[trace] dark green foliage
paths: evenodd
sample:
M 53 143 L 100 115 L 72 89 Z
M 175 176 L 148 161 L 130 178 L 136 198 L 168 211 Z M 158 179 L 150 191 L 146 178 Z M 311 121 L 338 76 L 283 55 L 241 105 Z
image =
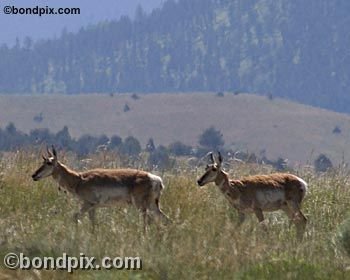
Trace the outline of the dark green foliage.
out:
M 125 92 L 216 91 L 219 87 L 223 92 L 235 89 L 263 94 L 269 92 L 269 98 L 281 96 L 305 103 L 345 112 L 349 112 L 350 64 L 348 26 L 343 23 L 349 21 L 348 0 L 295 1 L 283 0 L 250 1 L 234 0 L 230 1 L 194 0 L 183 0 L 179 1 L 165 1 L 161 9 L 156 9 L 148 16 L 139 8 L 134 21 L 124 15 L 118 20 L 83 28 L 75 34 L 64 31 L 59 38 L 33 42 L 29 37 L 21 45 L 19 41 L 11 48 L 5 45 L 0 47 L 0 93 L 53 92 L 58 93 Z
M 108 145 L 109 143 L 109 138 L 104 134 L 98 137 L 97 145 Z
M 79 156 L 83 156 L 96 151 L 98 144 L 98 139 L 90 135 L 82 135 L 78 140 L 76 144 L 76 149 Z
M 139 142 L 135 137 L 131 136 L 127 137 L 122 145 L 119 150 L 124 154 L 130 156 L 138 156 L 141 151 L 141 146 Z
M 169 145 L 169 152 L 174 155 L 177 156 L 181 156 L 190 155 L 192 151 L 192 147 L 184 144 L 182 142 L 178 141 L 174 142 Z
M 73 144 L 73 140 L 70 135 L 67 126 L 64 126 L 64 128 L 56 133 L 55 138 L 53 143 L 57 144 L 56 145 L 56 146 L 67 149 L 71 149 L 70 148 Z M 49 142 L 45 141 L 48 143 L 51 143 Z
M 9 134 L 10 135 L 15 135 L 17 134 L 17 130 L 14 124 L 14 123 L 10 122 L 7 126 L 6 125 L 5 132 Z
M 218 130 L 216 130 L 213 126 L 208 128 L 200 135 L 199 139 L 199 143 L 202 147 L 207 148 L 210 150 L 219 150 L 224 144 L 223 136 L 221 132 Z
M 128 104 L 125 104 L 123 110 L 125 112 L 131 111 L 130 110 L 130 108 Z
M 32 143 L 38 144 L 49 143 L 53 140 L 54 136 L 47 128 L 39 128 L 41 129 L 37 129 L 31 130 L 29 136 Z
M 136 100 L 140 99 L 139 95 L 138 95 L 135 93 L 131 95 L 131 98 L 135 100 Z
M 40 113 L 34 116 L 33 119 L 35 122 L 40 123 L 43 121 L 43 114 L 41 111 Z
M 0 129 L 0 150 L 14 150 L 18 147 L 21 146 L 25 146 L 29 143 L 28 135 L 25 134 L 17 130 L 17 129 L 14 124 L 14 123 L 10 122 L 6 127 L 4 131 Z
M 332 132 L 334 134 L 339 134 L 343 131 L 338 127 L 340 126 L 335 126 Z
M 86 134 L 77 139 L 73 139 L 70 134 L 67 126 L 64 126 L 61 130 L 56 133 L 51 133 L 48 128 L 35 129 L 30 131 L 29 135 L 18 131 L 14 123 L 9 123 L 4 130 L 0 128 L 0 151 L 7 151 L 19 149 L 29 145 L 34 146 L 48 146 L 55 145 L 58 149 L 62 149 L 76 152 L 79 156 L 83 156 L 100 151 L 116 149 L 121 153 L 127 156 L 136 156 L 140 154 L 141 150 L 140 142 L 134 137 L 130 136 L 126 138 L 124 142 L 121 137 L 114 135 L 110 138 L 106 135 L 94 136 Z M 169 162 L 170 162 L 167 149 L 165 147 L 161 146 L 156 149 L 152 137 L 148 142 L 146 150 L 152 154 L 150 165 L 165 166 L 169 166 Z
M 316 160 L 314 162 L 314 166 L 316 171 L 319 172 L 325 172 L 333 167 L 333 165 L 331 161 L 326 155 L 322 154 L 320 154 Z
M 147 143 L 146 146 L 146 151 L 151 153 L 154 152 L 155 148 L 156 150 L 153 138 L 150 138 Z
M 110 145 L 110 140 L 106 135 L 102 135 L 97 137 L 90 135 L 86 134 L 82 136 L 76 141 L 71 141 L 71 145 L 72 149 L 66 146 L 61 147 L 63 148 L 75 151 L 79 156 L 85 156 L 88 154 L 94 153 L 98 151 L 105 150 L 108 148 L 110 148 L 109 143 Z
M 122 143 L 122 138 L 116 135 L 113 135 L 110 140 L 110 147 L 111 149 L 118 148 Z
M 171 161 L 170 159 L 168 150 L 163 146 L 159 146 L 159 147 L 152 152 L 151 152 L 147 162 L 148 166 L 151 168 L 166 169 L 170 167 L 171 165 Z
M 5 151 L 16 150 L 28 146 L 48 146 L 55 145 L 57 148 L 75 152 L 80 156 L 85 156 L 100 150 L 115 149 L 128 156 L 137 156 L 141 151 L 141 146 L 138 140 L 132 136 L 125 138 L 124 144 L 121 137 L 114 135 L 110 138 L 103 134 L 99 136 L 94 136 L 86 134 L 77 139 L 73 139 L 70 134 L 67 126 L 64 126 L 61 130 L 56 133 L 52 133 L 49 129 L 43 128 L 31 130 L 29 134 L 26 134 L 18 130 L 13 123 L 9 123 L 4 130 L 0 128 L 0 151 Z

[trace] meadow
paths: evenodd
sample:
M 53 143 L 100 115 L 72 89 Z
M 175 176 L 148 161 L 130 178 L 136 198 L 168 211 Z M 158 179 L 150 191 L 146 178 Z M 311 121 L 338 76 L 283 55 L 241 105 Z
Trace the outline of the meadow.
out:
M 260 96 L 252 94 L 241 94 L 225 93 L 223 97 L 218 97 L 215 92 L 207 93 L 139 94 L 137 99 L 132 98 L 134 94 L 116 94 L 112 96 L 99 94 L 77 95 L 0 95 L 0 128 L 4 129 L 8 123 L 13 122 L 18 130 L 27 133 L 36 128 L 47 128 L 56 133 L 66 125 L 72 138 L 78 138 L 85 134 L 97 136 L 104 134 L 108 136 L 117 135 L 124 139 L 129 136 L 135 136 L 144 148 L 151 137 L 156 145 L 162 145 L 167 146 L 176 141 L 180 141 L 185 144 L 194 147 L 198 146 L 198 139 L 204 130 L 212 126 L 221 131 L 227 149 L 253 152 L 257 155 L 264 155 L 271 160 L 276 160 L 280 157 L 288 159 L 290 164 L 305 164 L 314 160 L 322 153 L 329 157 L 334 164 L 338 164 L 344 160 L 350 163 L 350 116 L 277 98 L 270 100 L 265 96 Z M 42 121 L 37 123 L 34 119 L 42 114 Z M 126 103 L 131 110 L 124 112 Z M 333 133 L 335 128 L 339 129 L 339 133 Z
M 268 231 L 264 232 L 254 216 L 249 216 L 243 226 L 237 227 L 238 216 L 234 209 L 230 208 L 224 197 L 213 184 L 199 189 L 195 179 L 203 173 L 204 167 L 192 168 L 187 165 L 185 160 L 178 163 L 173 169 L 155 173 L 162 176 L 166 187 L 161 198 L 161 208 L 172 220 L 172 224 L 157 226 L 152 224 L 144 234 L 141 216 L 134 208 L 100 208 L 97 212 L 98 227 L 93 234 L 87 217 L 76 227 L 72 220 L 72 216 L 79 206 L 75 198 L 58 191 L 57 185 L 51 178 L 37 182 L 33 182 L 30 175 L 42 163 L 38 152 L 22 152 L 2 154 L 0 160 L 0 262 L 8 252 L 21 252 L 30 257 L 47 256 L 60 257 L 64 253 L 78 257 L 80 253 L 100 259 L 105 256 L 139 256 L 142 260 L 142 271 L 114 270 L 85 271 L 79 270 L 69 273 L 65 271 L 37 270 L 24 271 L 5 269 L 1 263 L 0 279 L 270 279 L 350 279 L 350 260 L 346 252 L 346 246 L 349 242 L 347 218 L 350 206 L 350 194 L 349 169 L 341 167 L 323 174 L 317 174 L 308 167 L 292 171 L 309 183 L 309 191 L 304 201 L 302 209 L 309 220 L 303 242 L 295 239 L 295 228 L 291 228 L 284 213 L 276 212 L 267 214 L 268 224 Z M 118 167 L 136 165 L 125 159 L 121 159 L 110 153 L 98 153 L 85 160 L 77 159 L 73 154 L 65 154 L 60 160 L 75 169 L 81 170 L 96 167 Z M 247 175 L 274 172 L 269 166 L 252 164 L 235 163 L 225 169 L 235 178 Z M 141 158 L 135 167 L 144 169 Z

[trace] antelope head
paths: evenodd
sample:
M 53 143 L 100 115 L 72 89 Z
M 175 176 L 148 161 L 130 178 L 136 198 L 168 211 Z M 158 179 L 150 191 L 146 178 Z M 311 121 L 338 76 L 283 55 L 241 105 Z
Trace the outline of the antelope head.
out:
M 52 154 L 48 148 L 47 147 L 47 152 L 48 156 L 47 157 L 43 156 L 43 162 L 41 166 L 36 170 L 32 176 L 33 181 L 37 181 L 46 177 L 51 176 L 54 171 L 54 170 L 57 165 L 57 153 L 54 147 L 52 145 Z
M 218 153 L 218 162 L 216 161 L 214 156 L 213 153 L 210 153 L 210 157 L 211 163 L 206 166 L 205 172 L 197 181 L 197 182 L 200 187 L 205 185 L 211 182 L 215 182 L 216 179 L 218 175 L 221 171 L 222 157 L 219 151 Z

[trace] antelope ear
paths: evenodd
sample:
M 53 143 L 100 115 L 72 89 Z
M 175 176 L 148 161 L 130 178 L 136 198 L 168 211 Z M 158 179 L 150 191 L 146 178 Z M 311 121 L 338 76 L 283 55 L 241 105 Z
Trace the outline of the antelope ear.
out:
M 218 150 L 218 158 L 220 165 L 222 163 L 223 159 L 221 154 Z
M 214 165 L 215 162 L 215 159 L 213 153 L 211 152 L 209 153 L 210 159 Z
M 46 148 L 47 152 L 47 154 L 50 156 L 48 157 L 52 157 L 53 156 L 49 149 L 48 145 Z
M 47 160 L 43 154 L 42 157 L 45 162 Z
M 54 145 L 52 145 L 52 150 L 54 158 L 57 159 L 57 153 L 54 147 Z

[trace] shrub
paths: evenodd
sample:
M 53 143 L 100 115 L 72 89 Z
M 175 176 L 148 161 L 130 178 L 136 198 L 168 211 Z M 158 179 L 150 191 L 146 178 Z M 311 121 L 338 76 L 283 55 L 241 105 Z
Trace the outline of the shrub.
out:
M 200 135 L 199 140 L 199 144 L 205 148 L 207 148 L 211 150 L 217 150 L 221 148 L 224 144 L 223 136 L 221 132 L 218 130 L 217 130 L 212 126 L 208 128 Z
M 111 149 L 118 148 L 120 145 L 121 147 L 122 142 L 122 138 L 116 135 L 113 135 L 111 138 L 110 143 L 110 147 Z
M 128 104 L 125 104 L 123 110 L 125 112 L 131 111 L 130 110 L 130 108 Z
M 163 146 L 159 146 L 158 148 L 151 153 L 148 159 L 147 163 L 150 168 L 152 168 L 156 167 L 163 170 L 169 168 L 171 164 L 171 162 L 167 149 Z
M 43 143 L 47 144 L 47 145 L 51 143 L 54 137 L 53 136 L 47 128 L 40 128 L 32 130 L 30 132 L 29 138 L 32 143 L 39 144 L 43 144 Z
M 130 136 L 128 137 L 127 137 L 122 145 L 121 144 L 120 151 L 124 154 L 130 156 L 138 156 L 141 151 L 141 146 L 139 142 L 135 137 L 131 136 Z
M 141 98 L 135 93 L 131 95 L 131 98 L 135 100 L 137 100 Z
M 146 146 L 146 150 L 147 152 L 151 152 L 155 151 L 155 146 L 153 138 L 150 138 L 147 143 Z
M 169 147 L 169 152 L 174 155 L 178 156 L 182 156 L 189 155 L 191 154 L 192 148 L 191 146 L 186 145 L 179 141 L 177 141 L 175 142 L 170 144 Z
M 332 131 L 333 134 L 340 134 L 342 132 L 340 128 L 338 127 L 340 126 L 335 126 L 333 130 Z
M 33 119 L 35 122 L 40 123 L 43 121 L 43 114 L 41 111 L 40 113 L 34 116 Z
M 314 162 L 314 166 L 316 171 L 319 172 L 325 172 L 333 167 L 333 165 L 331 161 L 326 155 L 322 154 L 320 154 L 316 160 Z
M 67 126 L 64 126 L 62 130 L 58 131 L 55 136 L 55 140 L 54 143 L 59 147 L 69 149 L 72 147 L 73 143 L 73 141 L 71 137 Z
M 83 156 L 96 151 L 96 149 L 98 145 L 98 139 L 90 135 L 86 134 L 84 135 L 82 135 L 78 140 L 75 146 L 75 149 L 79 156 Z

